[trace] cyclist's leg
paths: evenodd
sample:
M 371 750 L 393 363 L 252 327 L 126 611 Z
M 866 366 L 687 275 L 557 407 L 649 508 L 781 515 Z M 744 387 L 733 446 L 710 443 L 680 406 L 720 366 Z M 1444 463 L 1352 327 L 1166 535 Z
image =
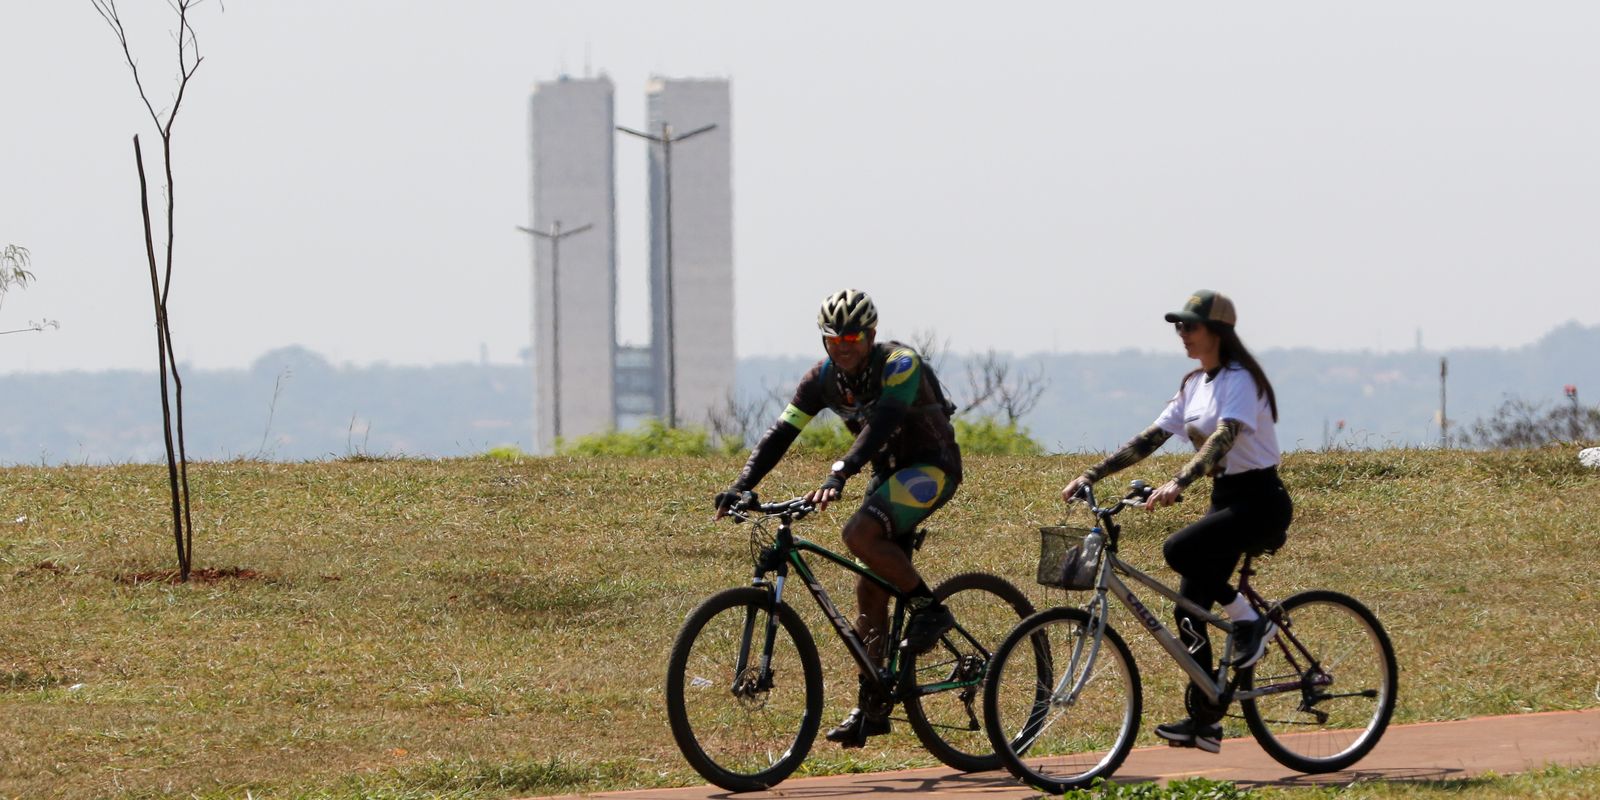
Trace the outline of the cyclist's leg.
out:
M 1236 593 L 1227 581 L 1238 563 L 1243 550 L 1238 544 L 1238 526 L 1231 509 L 1214 507 L 1204 517 L 1172 534 L 1163 545 L 1163 553 L 1167 564 L 1181 576 L 1179 594 L 1205 609 L 1210 609 L 1214 603 L 1230 600 Z M 1204 621 L 1180 607 L 1174 613 L 1182 641 L 1194 654 L 1197 661 L 1208 671 L 1212 669 L 1213 655 Z
M 898 587 L 905 586 L 909 574 L 909 591 L 917 585 L 918 579 L 906 552 L 888 538 L 881 522 L 858 510 L 846 523 L 841 536 L 849 550 L 866 565 Z M 859 686 L 857 704 L 839 724 L 825 734 L 825 738 L 847 748 L 862 747 L 868 737 L 891 732 L 888 716 L 892 703 L 877 691 L 866 674 L 858 675 Z M 887 634 L 889 593 L 875 582 L 859 576 L 856 587 L 858 614 L 853 628 L 865 647 L 873 665 L 881 668 L 886 650 L 884 642 Z M 885 545 L 894 552 L 885 553 Z
M 948 472 L 934 465 L 918 464 L 897 470 L 864 500 L 862 511 L 882 521 L 888 537 L 896 542 L 907 555 L 905 564 L 909 566 L 910 540 L 919 524 L 950 499 L 960 482 L 959 468 Z M 931 589 L 911 567 L 910 576 L 914 582 L 909 601 L 912 613 L 908 620 L 902 644 L 907 655 L 916 655 L 933 646 L 955 623 L 954 615 L 938 601 Z
M 874 481 L 860 508 L 846 523 L 843 533 L 844 543 L 864 564 L 903 592 L 911 592 L 922 581 L 911 560 L 909 538 L 918 525 L 946 503 L 954 493 L 960 482 L 959 474 L 951 475 L 936 466 L 915 465 L 897 471 L 882 481 Z

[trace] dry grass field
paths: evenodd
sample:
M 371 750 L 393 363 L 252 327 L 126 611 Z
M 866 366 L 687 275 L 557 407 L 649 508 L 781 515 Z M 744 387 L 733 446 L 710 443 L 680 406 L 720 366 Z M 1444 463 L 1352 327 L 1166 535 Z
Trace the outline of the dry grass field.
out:
M 746 529 L 710 522 L 709 497 L 735 474 L 740 458 L 699 459 L 355 460 L 300 464 L 229 462 L 193 466 L 197 565 L 217 574 L 182 585 L 134 577 L 174 565 L 163 467 L 0 468 L 0 796 L 118 797 L 485 798 L 700 782 L 678 755 L 666 727 L 660 688 L 668 648 L 684 614 L 708 593 L 749 580 Z M 1572 448 L 1498 453 L 1399 451 L 1290 454 L 1284 472 L 1298 511 L 1288 547 L 1265 563 L 1256 585 L 1270 596 L 1323 586 L 1358 596 L 1378 613 L 1396 643 L 1402 672 L 1396 722 L 1600 706 L 1600 471 L 1580 468 Z M 917 563 L 931 579 L 980 568 L 1009 577 L 1042 606 L 1070 599 L 1033 585 L 1038 526 L 1062 520 L 1057 490 L 1089 457 L 970 458 L 966 485 L 941 515 Z M 852 755 L 820 742 L 802 772 L 869 770 L 933 763 L 904 726 Z M 1182 715 L 1179 673 L 1125 616 L 1121 622 L 1145 676 L 1145 730 Z M 1195 501 L 1125 521 L 1124 557 L 1161 575 L 1159 540 L 1201 510 Z M 854 681 L 843 651 L 802 597 L 825 657 L 828 725 L 853 702 Z M 819 457 L 785 462 L 763 486 L 772 499 L 809 489 L 826 468 Z M 803 522 L 801 532 L 833 547 L 848 505 Z M 1167 456 L 1115 478 L 1159 478 L 1180 464 Z M 1597 790 L 1594 771 L 1549 777 Z M 836 599 L 851 596 L 841 575 L 823 572 Z

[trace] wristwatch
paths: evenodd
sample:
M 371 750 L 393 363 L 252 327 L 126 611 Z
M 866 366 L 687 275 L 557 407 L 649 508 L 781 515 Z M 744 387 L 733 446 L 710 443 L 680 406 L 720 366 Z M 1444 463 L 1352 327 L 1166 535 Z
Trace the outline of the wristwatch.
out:
M 831 465 L 831 472 L 842 476 L 846 468 L 846 463 L 842 460 L 838 460 Z

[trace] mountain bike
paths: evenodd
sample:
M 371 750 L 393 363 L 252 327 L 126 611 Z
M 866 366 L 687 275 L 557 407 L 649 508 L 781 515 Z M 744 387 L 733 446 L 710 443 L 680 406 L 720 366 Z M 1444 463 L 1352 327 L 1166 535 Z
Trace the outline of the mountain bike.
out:
M 1019 621 L 1033 613 L 1032 604 L 1018 588 L 997 576 L 972 571 L 945 580 L 932 591 L 954 614 L 958 623 L 931 649 L 916 656 L 901 649 L 909 596 L 855 561 L 793 534 L 792 525 L 817 510 L 803 498 L 763 505 L 752 493 L 731 510 L 736 522 L 749 522 L 753 585 L 715 593 L 688 614 L 671 650 L 665 695 L 672 735 L 687 761 L 706 780 L 729 791 L 767 790 L 791 774 L 806 757 L 818 732 L 823 708 L 823 676 L 816 643 L 798 611 L 786 602 L 785 589 L 791 574 L 799 577 L 879 698 L 900 706 L 920 742 L 943 763 L 962 771 L 994 770 L 1001 766 L 980 719 L 981 689 L 995 646 Z M 894 599 L 883 667 L 876 666 L 865 644 L 832 601 L 808 562 L 810 553 L 877 584 Z M 920 546 L 925 530 L 915 532 L 913 548 Z
M 1105 509 L 1096 505 L 1091 487 L 1081 492 L 1097 522 L 1075 549 L 1051 545 L 1050 536 L 1068 535 L 1060 528 L 1045 528 L 1039 582 L 1059 585 L 1064 556 L 1076 549 L 1083 585 L 1094 592 L 1083 608 L 1061 606 L 1041 611 L 1018 624 L 996 651 L 983 697 L 988 737 L 1009 772 L 1042 791 L 1060 793 L 1111 775 L 1127 756 L 1137 736 L 1142 704 L 1139 671 L 1126 642 L 1108 622 L 1111 594 L 1131 613 L 1190 679 L 1185 706 L 1197 725 L 1219 723 L 1235 700 L 1254 738 L 1279 764 L 1304 773 L 1323 773 L 1347 768 L 1369 753 L 1385 731 L 1396 703 L 1398 672 L 1392 644 L 1376 616 L 1357 600 L 1330 590 L 1301 591 L 1276 604 L 1266 601 L 1248 584 L 1258 552 L 1245 554 L 1237 590 L 1259 614 L 1273 620 L 1278 629 L 1260 660 L 1246 669 L 1229 669 L 1235 648 L 1231 624 L 1118 558 L 1120 527 L 1113 517 L 1125 507 L 1142 507 L 1152 488 L 1137 480 L 1128 495 Z M 1209 673 L 1131 590 L 1125 580 L 1145 586 L 1229 634 L 1218 667 Z

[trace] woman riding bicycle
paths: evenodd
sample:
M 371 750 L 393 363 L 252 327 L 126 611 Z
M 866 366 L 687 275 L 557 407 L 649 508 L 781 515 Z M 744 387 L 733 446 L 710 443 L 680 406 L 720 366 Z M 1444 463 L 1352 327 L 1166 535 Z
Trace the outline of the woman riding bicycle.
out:
M 1235 626 L 1235 667 L 1247 667 L 1260 658 L 1276 627 L 1255 612 L 1229 581 L 1243 553 L 1274 550 L 1285 542 L 1293 504 L 1275 469 L 1281 460 L 1275 433 L 1277 410 L 1274 392 L 1265 373 L 1235 333 L 1236 311 L 1230 298 L 1205 289 L 1190 297 L 1182 310 L 1165 315 L 1183 341 L 1187 356 L 1198 360 L 1201 366 L 1184 376 L 1179 390 L 1153 424 L 1100 463 L 1073 479 L 1062 491 L 1063 499 L 1070 503 L 1083 487 L 1146 458 L 1174 435 L 1184 435 L 1197 447 L 1197 453 L 1171 480 L 1154 491 L 1147 504 L 1150 510 L 1175 503 L 1184 489 L 1202 476 L 1214 476 L 1211 504 L 1206 516 L 1171 535 L 1162 547 L 1166 563 L 1181 576 L 1180 594 L 1204 608 L 1218 602 Z M 1220 751 L 1221 724 L 1198 725 L 1191 719 L 1157 726 L 1156 733 L 1171 744 Z M 1180 609 L 1175 614 L 1182 638 L 1208 672 L 1212 669 L 1213 657 L 1204 621 Z

